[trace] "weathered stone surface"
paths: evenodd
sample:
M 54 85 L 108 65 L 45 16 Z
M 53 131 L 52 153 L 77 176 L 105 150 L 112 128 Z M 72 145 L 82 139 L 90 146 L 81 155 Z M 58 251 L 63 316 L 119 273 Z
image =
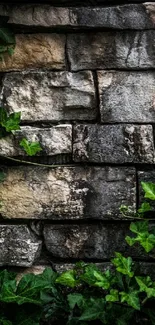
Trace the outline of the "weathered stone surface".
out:
M 2 5 L 0 7 L 0 16 L 9 17 L 8 23 L 18 25 L 33 27 L 46 27 L 50 28 L 55 27 L 74 27 L 101 28 L 99 27 L 122 29 L 148 29 L 155 28 L 155 4 L 146 3 L 139 5 L 133 4 L 121 6 L 103 7 L 94 8 L 88 7 L 73 8 L 55 7 L 51 7 L 51 5 L 25 5 L 9 7 L 10 6 Z
M 100 101 L 100 105 L 101 121 L 105 123 L 125 122 L 132 123 L 154 123 L 155 119 L 155 72 L 140 72 L 106 71 L 99 71 L 98 74 L 99 87 Z
M 129 124 L 127 125 L 80 125 L 74 126 L 73 137 L 73 147 L 74 161 L 79 162 L 86 161 L 98 163 L 154 163 L 154 151 L 153 130 L 151 125 L 135 125 Z
M 74 34 L 69 34 L 68 39 L 67 46 L 69 59 L 71 66 L 72 71 L 76 71 L 82 69 L 113 69 L 117 68 L 122 69 L 144 69 L 155 68 L 155 53 L 154 49 L 155 35 L 155 30 L 150 30 L 148 31 L 123 31 L 123 33 L 118 31 L 111 32 L 93 33 L 82 33 Z
M 60 225 L 45 225 L 44 232 L 44 238 L 46 247 L 51 254 L 55 257 L 59 258 L 94 259 L 108 259 L 110 260 L 113 255 L 114 257 L 114 252 L 118 251 L 122 253 L 126 256 L 131 256 L 138 259 L 143 258 L 148 258 L 143 249 L 137 246 L 129 247 L 125 240 L 125 236 L 129 234 L 129 224 L 109 223 L 111 224 L 93 224 L 89 225 L 85 224 L 81 225 L 74 225 L 70 224 Z
M 135 169 L 131 168 L 89 167 L 85 168 L 81 167 L 65 167 L 51 168 L 14 167 L 6 169 L 6 178 L 3 183 L 0 183 L 0 198 L 3 203 L 0 211 L 2 217 L 7 218 L 44 219 L 44 218 L 57 220 L 66 219 L 82 219 L 86 218 L 99 219 L 122 219 L 119 209 L 121 204 L 129 205 L 133 211 L 135 210 L 136 198 L 135 188 L 136 189 Z
M 26 127 L 22 126 L 20 130 L 16 131 L 14 135 L 13 134 L 7 137 L 0 139 L 0 152 L 1 156 L 23 156 L 27 155 L 24 150 L 20 146 L 20 141 L 24 138 L 31 142 L 39 142 L 42 149 L 43 150 L 37 154 L 39 155 L 46 156 L 50 156 L 64 154 L 72 154 L 72 126 L 66 124 L 54 126 L 50 128 L 39 128 L 26 126 Z
M 8 266 L 6 265 L 15 266 L 20 266 L 27 267 L 31 266 L 37 257 L 39 256 L 41 249 L 42 242 L 39 240 L 37 238 L 29 229 L 26 225 L 0 225 L 0 266 Z
M 16 45 L 13 56 L 5 55 L 4 60 L 0 62 L 0 71 L 24 70 L 25 69 L 36 69 L 40 68 L 45 69 L 56 69 L 60 70 L 65 68 L 65 36 L 61 34 L 62 35 L 54 34 L 23 34 L 19 35 L 16 35 Z
M 139 205 L 140 205 L 145 201 L 147 200 L 145 198 L 144 200 L 144 194 L 145 194 L 142 188 L 141 183 L 142 182 L 150 182 L 155 184 L 155 170 L 152 168 L 144 170 L 142 170 L 138 171 L 138 175 L 139 191 L 138 189 L 139 197 Z M 149 215 L 152 217 L 154 217 L 155 206 L 155 202 L 151 200 L 152 201 L 148 200 L 147 201 L 149 202 L 152 208 L 153 214 L 153 216 L 149 211 Z
M 139 261 L 141 262 L 134 262 L 136 269 L 137 274 L 142 275 L 147 275 L 151 276 L 151 279 L 155 280 L 155 263 L 151 262 L 143 262 Z M 52 263 L 53 266 L 56 271 L 60 273 L 64 272 L 64 271 L 73 269 L 75 265 L 75 263 L 64 263 L 60 262 L 62 263 Z M 113 273 L 114 269 L 114 268 L 110 262 L 103 262 L 101 263 L 95 263 L 98 268 L 102 271 L 104 272 L 108 270 L 112 271 Z M 37 272 L 37 266 L 35 270 L 35 267 L 33 272 Z M 41 271 L 41 266 L 40 268 L 40 273 Z M 39 271 L 39 266 L 38 269 Z
M 33 274 L 38 275 L 43 273 L 46 267 L 45 266 L 37 265 L 38 266 L 33 266 L 19 271 L 19 270 L 18 268 L 18 273 L 16 279 L 18 282 L 20 281 L 25 274 L 31 274 L 29 273 Z
M 6 104 L 7 108 L 10 112 L 21 111 L 22 115 L 22 121 L 49 121 L 72 120 L 92 120 L 97 116 L 94 84 L 92 73 L 88 71 L 76 73 L 72 73 L 65 71 L 63 72 L 35 72 L 11 73 L 6 75 L 3 82 L 3 100 Z

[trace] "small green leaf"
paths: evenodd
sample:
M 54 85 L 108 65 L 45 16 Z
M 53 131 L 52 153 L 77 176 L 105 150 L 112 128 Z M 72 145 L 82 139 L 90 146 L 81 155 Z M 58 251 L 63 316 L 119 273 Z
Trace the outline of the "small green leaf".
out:
M 81 276 L 80 279 L 88 284 L 92 286 L 101 287 L 105 289 L 108 289 L 110 286 L 110 274 L 106 273 L 102 273 L 94 264 L 90 264 L 85 267 L 84 272 Z
M 138 213 L 143 214 L 143 213 L 151 211 L 151 207 L 149 203 L 147 202 L 146 202 L 142 203 L 142 204 L 138 210 Z
M 39 142 L 30 142 L 26 139 L 24 137 L 20 143 L 20 146 L 23 147 L 24 151 L 30 156 L 34 156 L 35 155 L 39 152 L 43 150 L 42 149 Z
M 142 292 L 147 290 L 146 289 L 152 285 L 152 281 L 150 277 L 148 276 L 144 277 L 140 276 L 136 276 L 135 279 L 137 282 L 140 288 L 141 293 Z
M 107 302 L 114 302 L 119 301 L 119 297 L 118 290 L 112 289 L 110 290 L 110 294 L 106 295 L 106 297 L 105 298 Z
M 124 292 L 120 292 L 121 300 L 122 303 L 125 302 L 130 306 L 137 310 L 140 310 L 140 302 L 138 294 L 140 292 L 136 291 L 132 291 L 128 293 Z
M 149 199 L 151 200 L 155 200 L 155 184 L 150 182 L 141 182 L 142 187 L 145 193 L 145 196 L 144 197 Z
M 153 249 L 155 248 L 155 235 L 151 234 L 145 234 L 142 236 L 141 237 L 139 241 L 141 245 L 145 250 L 148 253 Z
M 64 272 L 56 279 L 56 283 L 57 283 L 73 288 L 78 284 L 78 281 L 76 279 L 76 274 L 75 270 L 70 270 L 65 272 Z
M 147 232 L 148 230 L 148 221 L 140 221 L 136 222 L 133 223 L 133 221 L 130 226 L 130 229 L 133 233 L 140 234 L 144 232 Z
M 74 308 L 76 305 L 80 307 L 82 304 L 84 300 L 83 295 L 79 293 L 74 293 L 76 294 L 72 293 L 74 294 L 69 294 L 67 297 L 67 298 L 69 305 L 70 309 L 74 309 Z
M 135 277 L 135 278 L 140 288 L 141 293 L 142 292 L 145 292 L 146 293 L 148 298 L 150 298 L 155 297 L 155 288 L 151 286 L 153 285 L 153 283 L 150 277 L 148 276 L 144 277 L 139 276 Z
M 18 112 L 12 113 L 9 115 L 7 115 L 7 113 L 5 109 L 1 107 L 0 110 L 0 125 L 4 128 L 7 133 L 9 133 L 13 131 L 18 130 L 20 129 L 20 125 L 19 125 L 21 117 L 21 112 Z
M 125 239 L 129 246 L 133 246 L 134 245 L 136 241 L 135 238 L 131 238 L 130 236 L 126 236 Z
M 102 298 L 90 298 L 89 300 L 85 302 L 85 308 L 82 314 L 79 319 L 79 320 L 84 321 L 90 321 L 95 320 L 102 319 L 104 315 L 104 311 L 106 303 L 104 299 Z
M 11 30 L 8 28 L 0 28 L 0 41 L 1 39 L 4 43 L 9 44 L 15 44 L 15 37 Z
M 125 275 L 128 275 L 129 277 L 133 277 L 134 273 L 131 269 L 132 269 L 133 262 L 131 257 L 126 257 L 128 258 L 122 257 L 124 256 L 120 253 L 115 253 L 116 256 L 117 257 L 112 260 L 113 265 L 115 265 L 117 271 Z

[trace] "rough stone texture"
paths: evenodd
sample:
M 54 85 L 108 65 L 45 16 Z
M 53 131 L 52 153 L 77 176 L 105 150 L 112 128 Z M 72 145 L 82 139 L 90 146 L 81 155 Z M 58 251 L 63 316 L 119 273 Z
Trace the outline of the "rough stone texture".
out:
M 133 72 L 111 71 L 110 72 L 104 71 L 99 71 L 98 74 L 99 87 L 100 101 L 100 105 L 101 121 L 105 123 L 125 122 L 132 123 L 154 123 L 155 119 L 155 72 Z
M 121 4 L 131 3 L 131 0 L 93 0 L 95 1 L 89 0 L 52 0 L 39 0 L 39 3 L 44 3 L 42 4 L 49 3 L 52 5 L 59 6 L 65 5 L 66 6 L 75 6 L 79 5 L 92 6 L 99 4 L 99 5 L 106 4 L 112 4 L 114 5 L 122 3 Z M 22 0 L 17 0 L 14 2 L 19 3 L 17 2 L 24 3 L 32 3 L 31 0 L 26 0 L 28 1 Z M 143 3 L 144 0 L 132 0 L 132 3 Z M 1 3 L 9 3 L 10 5 L 10 0 L 6 0 L 4 1 L 2 0 Z M 38 0 L 33 0 L 33 3 L 38 3 Z
M 16 279 L 18 282 L 19 282 L 25 274 L 29 274 L 31 273 L 37 275 L 42 274 L 44 272 L 45 268 L 45 266 L 37 265 L 39 266 L 33 266 L 19 271 L 18 269 L 19 274 L 18 272 Z
M 154 268 L 155 270 L 155 263 L 151 262 L 134 262 L 136 269 L 137 274 L 144 275 L 144 276 L 149 274 L 152 280 L 155 280 L 155 273 Z M 74 263 L 52 263 L 53 266 L 56 271 L 60 273 L 64 272 L 64 271 L 73 269 L 75 265 Z M 104 272 L 108 270 L 113 271 L 114 269 L 111 263 L 109 262 L 106 262 L 102 263 L 95 263 L 98 268 L 102 271 Z M 36 272 L 40 270 L 40 274 L 41 273 L 42 268 L 38 266 L 38 268 L 36 267 L 33 272 Z
M 150 30 L 148 31 L 123 31 L 123 33 L 118 31 L 111 32 L 93 33 L 82 33 L 74 34 L 70 34 L 68 37 L 67 46 L 69 59 L 71 66 L 72 71 L 76 71 L 82 69 L 113 69 L 117 68 L 122 69 L 144 69 L 155 68 L 155 53 L 154 49 L 155 35 L 155 30 Z
M 72 125 L 64 125 L 58 125 L 51 128 L 39 128 L 26 126 L 21 127 L 21 130 L 15 132 L 15 134 L 8 137 L 2 138 L 0 140 L 0 156 L 23 156 L 27 155 L 24 150 L 20 146 L 20 141 L 24 138 L 31 142 L 39 142 L 42 149 L 43 150 L 37 154 L 39 155 L 46 156 L 50 156 L 64 154 L 72 154 Z
M 38 5 L 34 6 L 30 5 L 13 6 L 11 7 L 4 5 L 0 5 L 0 16 L 9 17 L 8 23 L 11 24 L 33 27 L 75 27 L 99 28 L 100 27 L 122 29 L 151 29 L 155 28 L 155 4 L 143 3 L 145 4 L 139 5 L 133 4 L 121 6 L 117 6 L 100 8 L 92 8 L 88 7 L 72 8 L 52 7 L 49 5 Z
M 49 252 L 55 257 L 59 258 L 94 259 L 98 259 L 102 260 L 106 259 L 110 260 L 116 250 L 128 256 L 129 255 L 135 258 L 148 258 L 148 255 L 144 253 L 143 249 L 137 246 L 129 247 L 124 238 L 129 233 L 128 229 L 130 225 L 126 223 L 124 224 L 112 223 L 110 224 L 92 224 L 74 225 L 70 224 L 64 225 L 45 225 L 44 232 L 44 238 L 46 247 Z M 154 253 L 152 250 L 152 256 Z
M 139 205 L 140 205 L 147 200 L 147 202 L 149 202 L 152 208 L 153 214 L 149 212 L 149 215 L 154 218 L 155 204 L 155 202 L 151 200 L 147 199 L 144 199 L 144 192 L 141 185 L 141 182 L 150 182 L 155 184 L 155 170 L 152 168 L 144 170 L 142 170 L 138 171 L 138 175 L 139 191 L 138 189 L 139 197 Z
M 37 238 L 29 229 L 26 225 L 0 225 L 0 266 L 5 266 L 9 265 L 18 266 L 29 267 L 34 263 L 35 259 L 39 256 L 41 249 L 42 242 L 39 240 Z
M 73 137 L 74 141 L 73 145 L 74 161 L 79 162 L 86 162 L 86 161 L 98 163 L 154 163 L 154 149 L 153 134 L 153 130 L 151 125 L 133 125 L 127 124 L 129 125 L 80 125 L 74 126 Z
M 92 120 L 97 116 L 94 84 L 92 73 L 88 71 L 76 73 L 72 73 L 65 71 L 63 72 L 35 72 L 11 73 L 6 75 L 3 82 L 3 101 L 5 101 L 7 108 L 10 112 L 17 111 L 21 111 L 22 115 L 22 121 L 49 121 L 72 120 Z
M 40 68 L 47 69 L 56 69 L 60 70 L 65 68 L 65 36 L 56 34 L 22 34 L 20 35 L 16 35 L 16 45 L 13 56 L 6 54 L 3 61 L 0 62 L 0 71 L 24 70 L 25 69 L 36 69 Z
M 44 219 L 44 218 L 57 220 L 68 219 L 82 219 L 86 218 L 99 219 L 122 219 L 119 209 L 122 204 L 131 206 L 131 208 L 134 212 L 136 202 L 135 187 L 136 189 L 135 168 L 87 167 L 68 167 L 50 168 L 14 167 L 6 169 L 6 178 L 3 183 L 0 183 L 0 197 L 3 204 L 0 212 L 2 217 L 7 218 Z

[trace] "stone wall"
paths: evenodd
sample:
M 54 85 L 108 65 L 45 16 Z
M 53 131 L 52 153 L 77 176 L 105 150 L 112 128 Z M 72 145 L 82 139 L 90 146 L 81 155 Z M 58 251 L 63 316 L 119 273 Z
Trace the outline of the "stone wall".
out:
M 0 200 L 2 201 L 0 231 L 0 266 L 19 267 L 29 267 L 36 266 L 53 265 L 59 269 L 67 263 L 71 264 L 80 259 L 97 262 L 106 267 L 114 252 L 118 250 L 125 255 L 129 254 L 137 260 L 141 261 L 140 265 L 143 271 L 153 263 L 151 254 L 147 265 L 148 258 L 140 248 L 135 247 L 131 249 L 125 242 L 124 238 L 128 231 L 129 221 L 123 219 L 119 209 L 121 204 L 126 205 L 134 212 L 143 198 L 139 183 L 143 180 L 155 181 L 154 157 L 155 91 L 155 2 L 126 1 L 126 4 L 120 1 L 91 1 L 58 1 L 56 7 L 54 2 L 35 4 L 0 4 L 0 17 L 6 20 L 16 35 L 16 48 L 12 57 L 5 56 L 0 65 L 0 81 L 1 103 L 9 113 L 18 111 L 22 111 L 22 127 L 16 134 L 0 140 L 1 169 L 6 173 L 6 180 L 0 184 Z M 23 155 L 18 143 L 24 137 L 31 141 L 39 141 L 43 150 L 33 159 Z M 7 159 L 7 157 L 29 160 L 32 164 L 17 163 Z

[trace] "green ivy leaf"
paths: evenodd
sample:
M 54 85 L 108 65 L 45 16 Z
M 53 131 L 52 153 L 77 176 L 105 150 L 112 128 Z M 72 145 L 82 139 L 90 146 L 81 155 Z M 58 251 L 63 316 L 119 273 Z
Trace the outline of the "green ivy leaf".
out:
M 40 294 L 42 290 L 45 291 L 43 290 L 51 289 L 51 286 L 54 285 L 57 276 L 55 272 L 52 270 L 48 268 L 41 274 L 37 275 L 31 274 L 27 274 L 23 276 L 19 283 L 17 287 L 16 293 L 17 297 L 17 303 L 19 304 L 28 303 L 37 304 L 41 304 Z
M 0 29 L 0 41 L 1 39 L 4 43 L 9 44 L 15 44 L 15 37 L 11 30 L 8 28 L 3 28 L 5 27 L 1 28 Z
M 30 156 L 34 156 L 35 155 L 39 152 L 43 150 L 42 149 L 39 142 L 30 142 L 26 139 L 24 137 L 20 143 L 20 146 L 23 147 L 24 151 Z
M 21 117 L 21 112 L 15 112 L 17 113 L 12 113 L 7 117 L 7 121 L 1 125 L 4 127 L 5 127 L 6 131 L 9 132 L 13 131 L 18 130 L 20 129 L 20 125 L 19 125 Z
M 144 204 L 143 202 L 138 210 L 138 213 L 143 214 L 143 213 L 151 211 L 151 207 L 149 203 L 148 202 L 144 202 Z
M 67 298 L 69 305 L 70 309 L 75 309 L 73 308 L 77 305 L 79 307 L 83 304 L 84 300 L 83 295 L 79 293 L 72 293 L 74 294 L 69 294 L 67 297 Z
M 151 200 L 155 200 L 155 184 L 150 182 L 141 182 L 141 185 L 145 193 L 145 196 L 143 197 L 147 198 Z
M 128 236 L 125 238 L 128 244 L 131 246 L 135 244 L 137 242 L 144 248 L 147 253 L 149 253 L 155 246 L 155 236 L 154 234 L 150 234 L 148 230 L 148 221 L 145 221 L 141 222 L 131 223 L 130 228 L 130 230 L 134 233 L 138 235 L 136 237 L 132 237 Z
M 137 291 L 132 291 L 128 293 L 124 292 L 120 292 L 121 300 L 122 303 L 125 302 L 130 306 L 137 310 L 140 310 L 140 304 L 139 295 L 138 297 L 139 292 Z
M 152 285 L 152 281 L 150 277 L 148 276 L 144 277 L 140 276 L 136 276 L 135 279 L 137 282 L 140 288 L 140 291 L 143 292 L 143 291 L 145 292 L 147 288 L 151 286 Z
M 7 133 L 9 133 L 13 131 L 18 130 L 20 129 L 20 125 L 19 125 L 21 117 L 21 112 L 18 112 L 12 113 L 9 115 L 7 115 L 7 113 L 5 109 L 1 107 L 0 108 L 0 125 L 4 128 Z
M 83 312 L 79 319 L 79 320 L 84 321 L 91 321 L 104 318 L 104 311 L 106 303 L 104 299 L 102 298 L 90 298 L 89 300 L 85 301 L 85 307 Z
M 155 288 L 150 286 L 154 285 L 153 284 L 153 283 L 150 277 L 149 276 L 145 277 L 138 276 L 136 277 L 135 278 L 140 288 L 141 293 L 142 292 L 145 292 L 146 293 L 148 298 L 150 298 L 155 297 Z
M 56 283 L 60 283 L 59 284 L 67 286 L 73 288 L 78 284 L 78 282 L 76 278 L 76 274 L 75 270 L 70 270 L 65 272 L 64 272 L 56 279 Z
M 148 232 L 148 221 L 137 221 L 139 222 L 134 222 L 133 224 L 133 221 L 130 225 L 130 229 L 133 233 L 140 234 L 146 232 Z
M 110 294 L 106 295 L 105 299 L 106 299 L 107 302 L 114 302 L 119 301 L 119 294 L 118 290 L 114 289 L 111 289 L 110 292 Z
M 127 276 L 132 277 L 134 276 L 134 272 L 130 269 L 132 269 L 133 262 L 131 257 L 126 257 L 128 258 L 122 257 L 124 256 L 120 253 L 116 252 L 115 254 L 116 256 L 117 257 L 112 260 L 113 265 L 115 266 L 117 271 L 125 275 L 129 275 Z
M 101 288 L 108 289 L 110 286 L 110 278 L 111 278 L 109 273 L 102 273 L 94 264 L 90 264 L 85 267 L 84 272 L 80 277 L 80 279 L 90 285 L 98 287 L 103 287 Z

